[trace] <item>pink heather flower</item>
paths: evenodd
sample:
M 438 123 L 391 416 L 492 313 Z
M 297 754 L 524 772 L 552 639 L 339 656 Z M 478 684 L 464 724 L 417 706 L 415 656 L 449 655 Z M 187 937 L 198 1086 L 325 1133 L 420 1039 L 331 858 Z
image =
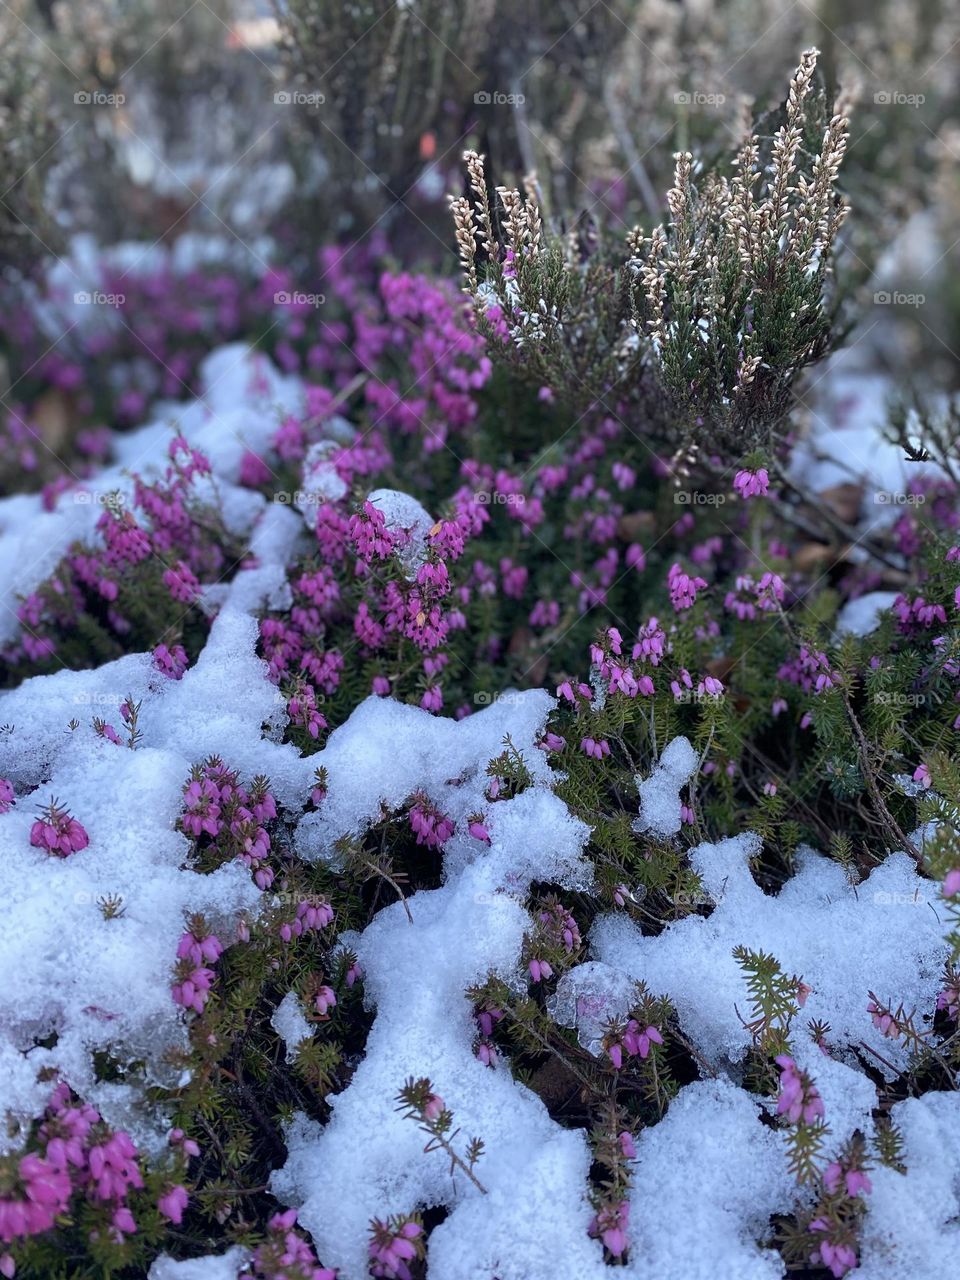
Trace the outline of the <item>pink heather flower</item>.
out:
M 417 794 L 408 815 L 411 827 L 416 836 L 416 843 L 424 845 L 429 848 L 442 847 L 454 832 L 455 827 L 453 821 L 431 805 L 425 796 Z
M 14 803 L 14 790 L 12 785 L 8 780 L 0 778 L 0 814 L 7 813 Z
M 223 951 L 223 947 L 216 935 L 208 935 L 201 938 L 191 932 L 185 932 L 181 937 L 177 950 L 177 959 L 187 959 L 195 965 L 200 965 L 204 963 L 216 963 Z
M 790 1124 L 797 1125 L 801 1123 L 810 1124 L 824 1115 L 823 1103 L 814 1083 L 807 1074 L 799 1071 L 793 1058 L 787 1055 L 779 1055 L 775 1060 L 781 1071 L 780 1092 L 777 1104 L 777 1113 L 786 1116 Z
M 811 1262 L 822 1265 L 828 1268 L 835 1280 L 840 1280 L 858 1264 L 856 1252 L 850 1245 L 834 1244 L 824 1238 L 810 1256 Z M 825 1233 L 831 1230 L 831 1224 L 823 1218 L 815 1218 L 809 1225 L 809 1230 L 813 1233 Z
M 778 790 L 776 782 L 768 781 L 763 785 L 763 794 L 771 797 L 776 795 Z
M 630 1202 L 625 1199 L 619 1202 L 603 1207 L 589 1224 L 588 1232 L 592 1238 L 600 1238 L 607 1249 L 614 1257 L 619 1257 L 627 1250 Z
M 178 1148 L 188 1157 L 195 1157 L 200 1155 L 200 1147 L 194 1140 L 187 1137 L 182 1129 L 175 1128 L 170 1131 L 168 1138 L 168 1142 L 171 1147 Z
M 734 478 L 734 487 L 743 499 L 748 499 L 758 496 L 766 495 L 769 487 L 769 477 L 766 468 L 760 468 L 755 472 L 745 469 L 738 470 Z
M 130 1209 L 125 1206 L 120 1206 L 114 1212 L 111 1219 L 112 1233 L 115 1243 L 121 1244 L 125 1236 L 137 1232 L 136 1224 Z
M 488 1041 L 481 1041 L 476 1050 L 475 1055 L 480 1062 L 485 1066 L 490 1067 L 495 1067 L 497 1059 L 496 1047 Z
M 945 1011 L 949 1019 L 956 1022 L 960 1016 L 960 979 L 955 979 L 950 983 L 938 994 L 937 1003 L 937 1009 Z
M 650 662 L 652 666 L 657 666 L 664 655 L 666 636 L 656 617 L 651 617 L 638 633 L 638 642 L 634 645 L 631 656 L 634 661 L 639 659 Z
M 489 833 L 482 820 L 478 819 L 471 819 L 468 824 L 468 829 L 469 833 L 473 838 L 489 845 L 491 843 Z
M 708 676 L 697 686 L 697 692 L 702 695 L 704 693 L 712 697 L 721 697 L 724 691 L 724 685 L 720 680 L 712 676 Z
M 644 1060 L 649 1055 L 651 1043 L 663 1045 L 663 1039 L 659 1029 L 652 1025 L 648 1025 L 643 1031 L 635 1020 L 630 1018 L 623 1036 L 623 1043 L 629 1055 L 637 1055 Z
M 696 599 L 698 591 L 708 587 L 706 580 L 698 576 L 691 577 L 683 571 L 680 565 L 675 562 L 670 568 L 667 581 L 672 605 L 678 612 L 692 607 Z
M 442 710 L 443 704 L 443 697 L 441 689 L 439 685 L 433 685 L 426 689 L 421 698 L 420 704 L 421 708 L 429 712 L 437 713 Z
M 153 650 L 153 658 L 154 666 L 163 674 L 171 679 L 177 680 L 181 679 L 188 665 L 187 653 L 181 645 L 175 645 L 172 650 L 162 643 Z
M 887 1011 L 877 1004 L 875 1000 L 871 999 L 866 1010 L 870 1013 L 872 1022 L 885 1038 L 897 1038 L 900 1033 L 900 1028 L 896 1019 Z
M 546 752 L 557 752 L 562 750 L 566 745 L 565 739 L 558 735 L 548 731 L 543 736 L 538 745 L 540 749 Z
M 370 1274 L 380 1280 L 411 1280 L 411 1272 L 407 1264 L 417 1258 L 417 1246 L 413 1243 L 422 1233 L 422 1227 L 414 1222 L 406 1222 L 394 1230 L 387 1224 L 375 1219 L 372 1225 L 372 1238 L 368 1247 L 370 1258 Z
M 337 1005 L 336 995 L 330 987 L 325 985 L 320 988 L 315 997 L 314 1004 L 316 1012 L 323 1018 L 328 1017 L 330 1009 Z
M 611 693 L 621 692 L 630 697 L 636 697 L 639 692 L 639 686 L 638 681 L 629 667 L 611 666 L 611 670 L 609 688 Z
M 942 893 L 944 897 L 953 897 L 960 892 L 960 868 L 955 868 L 948 872 L 943 882 L 942 889 Z
M 624 559 L 628 568 L 634 569 L 637 573 L 645 571 L 646 566 L 646 559 L 643 547 L 637 543 L 632 543 L 626 549 Z
M 538 959 L 532 959 L 529 963 L 529 967 L 530 978 L 533 983 L 539 983 L 541 980 L 548 979 L 553 976 L 553 970 L 551 965 L 547 961 Z
M 214 971 L 201 965 L 190 971 L 184 979 L 171 986 L 171 995 L 175 1003 L 186 1009 L 202 1015 L 215 975 Z
M 601 760 L 610 754 L 610 748 L 608 743 L 605 739 L 596 740 L 590 737 L 584 737 L 581 742 L 581 747 L 585 754 L 589 757 Z
M 424 1106 L 423 1111 L 424 1118 L 430 1121 L 435 1121 L 442 1115 L 445 1110 L 445 1105 L 444 1100 L 439 1094 L 431 1094 L 428 1098 Z
M 623 1156 L 627 1159 L 635 1159 L 637 1154 L 633 1135 L 629 1131 L 625 1130 L 618 1135 L 618 1142 Z
M 31 846 L 40 848 L 52 856 L 64 858 L 87 847 L 89 843 L 87 832 L 77 820 L 70 816 L 69 811 L 58 807 L 53 800 L 31 826 L 30 841 Z
M 179 821 L 186 834 L 199 838 L 204 833 L 214 837 L 218 835 L 222 825 L 220 819 L 221 810 L 219 802 L 221 798 L 220 790 L 214 782 L 208 778 L 191 780 L 184 789 L 184 812 Z
M 175 1185 L 158 1199 L 157 1206 L 161 1214 L 175 1225 L 181 1225 L 184 1211 L 189 1201 L 189 1196 L 185 1188 L 181 1185 Z
M 96 1183 L 96 1195 L 102 1200 L 124 1200 L 129 1188 L 143 1188 L 143 1182 L 137 1162 L 137 1150 L 128 1135 L 118 1130 L 105 1142 L 89 1150 L 89 1170 Z
M 187 604 L 194 604 L 200 593 L 200 583 L 190 568 L 182 561 L 178 561 L 175 567 L 165 571 L 162 579 L 174 600 Z
M 928 767 L 925 763 L 921 763 L 915 770 L 913 774 L 913 780 L 925 788 L 929 788 L 931 784 L 931 779 Z
M 376 695 L 382 697 L 388 696 L 390 692 L 390 681 L 385 676 L 373 676 L 372 685 L 372 692 Z

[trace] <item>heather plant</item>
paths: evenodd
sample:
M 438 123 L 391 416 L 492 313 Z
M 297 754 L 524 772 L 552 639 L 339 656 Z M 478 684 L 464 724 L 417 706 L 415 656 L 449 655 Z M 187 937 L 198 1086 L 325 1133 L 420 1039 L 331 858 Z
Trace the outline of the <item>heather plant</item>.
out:
M 583 1275 L 611 1265 L 668 1270 L 726 1230 L 731 1269 L 763 1264 L 837 1277 L 876 1265 L 889 1224 L 945 1151 L 960 1059 L 960 776 L 957 772 L 960 572 L 951 428 L 891 423 L 910 460 L 939 462 L 884 502 L 863 487 L 844 506 L 801 480 L 803 375 L 839 338 L 835 266 L 846 207 L 836 188 L 848 125 L 804 54 L 774 130 L 749 133 L 731 168 L 677 156 L 667 224 L 626 239 L 550 217 L 535 180 L 489 192 L 479 154 L 467 153 L 469 195 L 453 200 L 467 302 L 451 283 L 330 247 L 307 265 L 137 277 L 122 326 L 26 379 L 10 440 L 29 452 L 35 395 L 45 377 L 76 396 L 76 423 L 134 426 L 157 395 L 197 392 L 169 440 L 143 433 L 144 462 L 105 494 L 95 486 L 113 436 L 88 452 L 89 474 L 31 472 L 50 483 L 28 507 L 45 530 L 97 494 L 98 518 L 19 605 L 19 631 L 4 649 L 11 721 L 0 730 L 4 895 L 46 884 L 50 917 L 70 920 L 55 945 L 34 931 L 10 968 L 17 1026 L 0 1041 L 16 1092 L 0 1174 L 0 1273 L 142 1276 L 161 1253 L 254 1280 L 288 1277 L 538 1274 L 544 1232 Z M 48 1012 L 98 958 L 79 948 L 117 945 L 142 938 L 145 964 L 163 935 L 157 1032 L 134 1051 L 118 1030 L 126 988 L 98 968 L 96 1004 Z M 234 382 L 235 406 L 258 405 L 236 439 L 228 398 L 211 396 L 200 361 L 208 345 L 241 336 L 254 344 Z M 431 48 L 407 49 L 417 14 L 404 5 L 383 26 L 415 70 Z M 379 85 L 413 133 L 425 128 L 405 78 Z M 112 697 L 117 709 L 85 725 L 56 699 Z M 27 363 L 44 345 L 27 312 L 17 320 Z M 25 1114 L 37 1063 L 50 1103 Z M 573 36 L 605 48 L 606 17 Z M 384 143 L 364 116 L 357 135 L 378 156 Z M 313 22 L 307 69 L 331 33 Z
M 731 178 L 714 171 L 698 176 L 691 153 L 678 153 L 673 187 L 668 195 L 670 226 L 654 228 L 648 240 L 635 228 L 620 256 L 582 242 L 576 234 L 555 238 L 544 230 L 532 181 L 525 192 L 499 186 L 496 210 L 491 209 L 481 158 L 470 152 L 466 158 L 473 200 L 461 196 L 452 205 L 467 287 L 490 334 L 502 323 L 507 357 L 516 371 L 570 400 L 575 413 L 583 415 L 597 402 L 611 413 L 633 418 L 652 448 L 667 441 L 687 466 L 706 445 L 725 453 L 768 447 L 791 406 L 790 389 L 803 368 L 826 353 L 835 321 L 830 262 L 846 209 L 835 188 L 849 127 L 843 109 L 830 111 L 822 90 L 812 94 L 817 53 L 806 52 L 791 82 L 784 120 L 768 148 L 752 134 L 737 153 Z M 487 261 L 482 282 L 474 261 L 481 249 Z

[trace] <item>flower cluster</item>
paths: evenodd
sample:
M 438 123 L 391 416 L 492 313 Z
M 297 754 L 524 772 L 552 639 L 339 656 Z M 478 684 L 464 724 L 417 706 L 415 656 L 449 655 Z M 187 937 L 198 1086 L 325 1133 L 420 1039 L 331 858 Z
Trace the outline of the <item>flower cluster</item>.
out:
M 265 777 L 256 777 L 247 788 L 240 783 L 238 773 L 228 768 L 219 757 L 212 757 L 200 765 L 195 766 L 183 790 L 183 811 L 178 821 L 178 828 L 194 842 L 196 856 L 213 867 L 231 859 L 237 859 L 253 870 L 255 883 L 262 889 L 270 888 L 275 874 L 267 862 L 271 847 L 270 837 L 264 825 L 277 817 L 276 803 Z

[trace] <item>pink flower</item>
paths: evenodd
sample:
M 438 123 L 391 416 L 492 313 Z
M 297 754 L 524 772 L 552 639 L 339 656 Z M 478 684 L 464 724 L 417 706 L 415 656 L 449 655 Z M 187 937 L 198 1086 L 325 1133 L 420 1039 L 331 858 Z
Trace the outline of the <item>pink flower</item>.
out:
M 175 1225 L 181 1225 L 184 1211 L 189 1201 L 189 1196 L 185 1188 L 180 1185 L 175 1185 L 158 1199 L 157 1206 L 162 1215 Z
M 43 850 L 53 856 L 64 858 L 87 847 L 89 843 L 87 832 L 80 823 L 70 815 L 68 810 L 61 809 L 53 799 L 31 827 L 30 844 Z
M 591 1237 L 600 1238 L 607 1249 L 614 1257 L 619 1257 L 627 1250 L 630 1202 L 626 1199 L 603 1207 L 591 1221 L 588 1230 Z
M 14 803 L 14 790 L 12 785 L 8 780 L 0 778 L 0 814 L 7 813 Z
M 372 1276 L 386 1280 L 411 1280 L 411 1273 L 408 1264 L 418 1256 L 417 1243 L 423 1229 L 418 1223 L 409 1221 L 393 1226 L 375 1219 L 371 1226 L 372 1238 L 368 1247 L 370 1258 L 370 1272 Z
M 178 561 L 175 567 L 165 571 L 162 579 L 173 599 L 185 604 L 193 604 L 200 595 L 200 583 L 190 568 L 182 561 Z
M 153 661 L 155 666 L 159 671 L 170 679 L 177 680 L 181 679 L 188 665 L 187 653 L 181 645 L 175 645 L 171 651 L 165 644 L 160 644 L 153 651 Z
M 698 576 L 691 577 L 683 571 L 680 565 L 675 562 L 669 571 L 667 580 L 671 602 L 676 611 L 682 611 L 691 607 L 695 602 L 698 591 L 708 586 L 706 580 Z
M 439 1094 L 431 1094 L 428 1098 L 423 1109 L 423 1117 L 429 1121 L 434 1121 L 438 1119 L 446 1109 L 444 1100 Z
M 887 1038 L 897 1038 L 900 1033 L 900 1027 L 895 1017 L 887 1010 L 878 1004 L 875 999 L 871 999 L 866 1009 L 871 1015 L 872 1024 Z
M 944 897 L 953 897 L 960 892 L 960 868 L 955 868 L 948 872 L 943 882 L 942 891 Z
M 780 1055 L 775 1060 L 781 1071 L 780 1092 L 777 1104 L 777 1114 L 785 1115 L 791 1124 L 796 1125 L 801 1123 L 810 1124 L 824 1115 L 823 1103 L 813 1081 L 807 1074 L 799 1071 L 793 1058 L 787 1055 Z
M 601 760 L 610 754 L 610 747 L 606 740 L 602 739 L 596 740 L 590 737 L 584 737 L 581 742 L 581 747 L 585 754 L 589 757 Z
M 314 999 L 314 1005 L 317 1012 L 323 1019 L 329 1016 L 329 1010 L 337 1005 L 336 995 L 330 987 L 325 985 L 319 988 Z
M 758 496 L 766 495 L 769 487 L 769 477 L 766 468 L 760 468 L 755 472 L 745 469 L 738 470 L 734 478 L 734 487 L 743 499 L 748 499 Z
M 547 979 L 553 976 L 553 970 L 551 965 L 547 961 L 538 959 L 532 959 L 528 965 L 531 981 L 538 984 L 541 980 Z
M 489 845 L 490 841 L 489 832 L 481 819 L 476 818 L 470 820 L 468 824 L 468 829 L 469 833 L 473 838 Z

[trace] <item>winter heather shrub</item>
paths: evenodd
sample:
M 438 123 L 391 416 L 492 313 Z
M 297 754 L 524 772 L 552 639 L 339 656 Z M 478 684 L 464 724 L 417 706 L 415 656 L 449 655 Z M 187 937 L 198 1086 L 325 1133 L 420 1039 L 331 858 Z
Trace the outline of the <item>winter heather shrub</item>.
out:
M 808 50 L 792 79 L 783 121 L 770 142 L 751 134 L 737 153 L 729 176 L 715 169 L 701 174 L 689 152 L 677 154 L 674 186 L 667 197 L 671 221 L 645 237 L 639 227 L 629 234 L 625 248 L 601 246 L 575 233 L 552 235 L 543 227 L 534 179 L 525 192 L 498 186 L 496 209 L 491 209 L 481 157 L 466 154 L 472 197 L 453 200 L 453 211 L 462 265 L 484 332 L 506 336 L 504 356 L 527 378 L 566 397 L 579 415 L 598 404 L 642 433 L 652 449 L 665 441 L 678 449 L 676 464 L 689 464 L 706 448 L 726 455 L 768 446 L 791 405 L 791 388 L 802 370 L 828 351 L 835 315 L 831 259 L 847 208 L 835 187 L 849 132 L 844 109 L 832 107 L 815 84 L 817 50 Z M 474 261 L 481 250 L 486 261 L 482 278 Z

